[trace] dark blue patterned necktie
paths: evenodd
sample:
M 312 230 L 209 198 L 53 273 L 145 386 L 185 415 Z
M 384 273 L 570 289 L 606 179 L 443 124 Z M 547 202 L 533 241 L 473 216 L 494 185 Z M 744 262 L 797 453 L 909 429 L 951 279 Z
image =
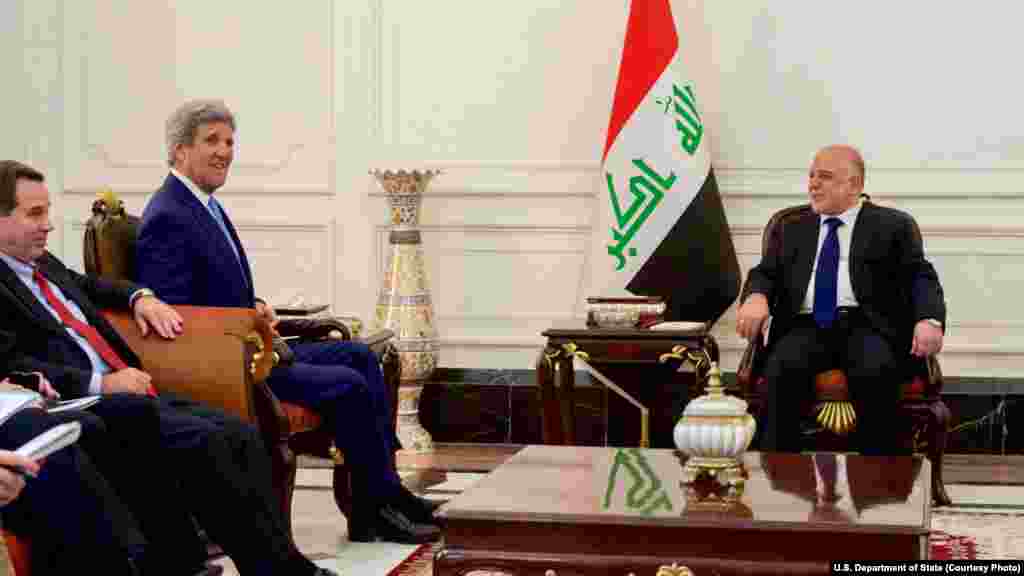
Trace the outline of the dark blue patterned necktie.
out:
M 815 289 L 813 307 L 813 315 L 818 327 L 827 328 L 835 321 L 837 302 L 837 288 L 839 257 L 839 245 L 837 229 L 843 223 L 839 218 L 829 217 L 824 222 L 828 229 L 818 260 L 815 279 Z

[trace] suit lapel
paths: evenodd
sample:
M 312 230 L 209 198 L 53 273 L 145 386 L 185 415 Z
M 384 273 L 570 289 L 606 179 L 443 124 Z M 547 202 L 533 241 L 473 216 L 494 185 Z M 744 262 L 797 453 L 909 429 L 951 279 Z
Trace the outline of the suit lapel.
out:
M 102 337 L 114 350 L 121 359 L 130 366 L 136 367 L 140 366 L 139 358 L 113 326 L 106 319 L 90 298 L 73 280 L 67 268 L 57 259 L 48 253 L 38 262 L 41 271 L 47 279 L 62 291 L 66 299 L 73 303 L 80 309 L 88 324 L 97 330 Z M 58 325 L 60 333 L 66 337 L 70 337 L 64 329 L 62 325 Z M 53 317 L 47 312 L 47 316 Z
M 49 312 L 9 266 L 0 259 L 0 281 L 16 298 L 11 304 L 23 308 L 23 313 L 39 322 L 49 330 L 58 333 L 63 333 L 64 329 L 59 321 Z
M 807 288 L 809 284 L 816 255 L 819 227 L 819 217 L 811 210 L 799 220 L 792 233 L 796 236 L 793 243 L 796 251 L 794 259 L 793 278 L 793 294 L 795 298 L 791 303 L 794 313 L 799 311 L 806 294 Z
M 97 324 L 98 311 L 92 307 L 88 298 L 73 282 L 68 282 L 69 278 L 63 266 L 56 263 L 51 255 L 48 253 L 36 263 L 40 270 L 47 279 L 61 290 L 67 300 L 74 303 L 81 310 L 89 324 L 96 328 Z
M 871 236 L 871 229 L 873 228 L 870 222 L 874 214 L 874 207 L 869 201 L 864 201 L 859 212 L 855 222 L 850 244 L 850 252 L 848 256 L 851 286 L 855 299 L 858 294 L 858 283 L 859 275 L 855 272 L 859 270 L 860 258 L 867 246 L 867 243 Z

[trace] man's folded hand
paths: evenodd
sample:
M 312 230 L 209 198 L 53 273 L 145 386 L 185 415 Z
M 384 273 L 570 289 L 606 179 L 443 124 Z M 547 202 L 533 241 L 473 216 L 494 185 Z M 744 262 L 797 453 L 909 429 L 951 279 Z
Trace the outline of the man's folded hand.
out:
M 153 394 L 152 379 L 150 375 L 138 369 L 129 367 L 103 376 L 102 383 L 102 392 L 105 394 L 122 393 L 143 394 Z
M 769 308 L 767 299 L 763 294 L 757 293 L 752 293 L 738 310 L 736 333 L 750 342 L 760 335 L 761 328 L 769 315 Z

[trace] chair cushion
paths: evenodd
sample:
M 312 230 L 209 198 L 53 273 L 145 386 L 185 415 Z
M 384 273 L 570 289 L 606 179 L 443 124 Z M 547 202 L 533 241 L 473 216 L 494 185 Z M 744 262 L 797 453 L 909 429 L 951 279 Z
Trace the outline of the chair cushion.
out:
M 311 409 L 307 407 L 296 404 L 281 402 L 281 406 L 289 421 L 291 433 L 295 434 L 316 429 L 321 425 L 322 420 L 321 416 Z

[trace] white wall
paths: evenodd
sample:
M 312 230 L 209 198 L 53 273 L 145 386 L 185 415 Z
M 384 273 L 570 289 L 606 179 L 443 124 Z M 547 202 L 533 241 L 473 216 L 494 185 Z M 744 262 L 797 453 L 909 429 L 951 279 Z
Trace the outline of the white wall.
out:
M 72 265 L 81 261 L 81 225 L 97 188 L 110 185 L 136 214 L 165 175 L 162 135 L 164 117 L 185 97 L 222 96 L 239 115 L 238 149 L 229 184 L 220 192 L 253 259 L 259 294 L 275 302 L 303 297 L 370 320 L 387 247 L 385 200 L 366 172 L 370 167 L 438 166 L 446 171 L 429 189 L 423 212 L 423 235 L 446 366 L 524 368 L 532 366 L 544 327 L 572 316 L 581 297 L 583 255 L 591 233 L 589 214 L 600 185 L 599 162 L 629 6 L 625 0 L 529 1 L 305 0 L 301 2 L 99 1 L 20 0 L 0 3 L 0 47 L 7 76 L 0 150 L 46 170 L 59 220 L 52 247 Z M 1024 226 L 1018 223 L 1024 196 L 1024 120 L 1016 109 L 1024 83 L 1014 69 L 1024 41 L 1012 27 L 1024 19 L 1024 6 L 997 0 L 970 3 L 866 1 L 842 13 L 836 3 L 673 0 L 683 57 L 696 81 L 722 191 L 744 269 L 756 262 L 761 227 L 774 210 L 802 201 L 805 168 L 817 146 L 845 141 L 862 147 L 869 166 L 867 189 L 877 200 L 914 213 L 947 289 L 951 324 L 942 363 L 947 374 L 1024 375 L 1024 316 L 1016 305 L 1024 254 Z M 718 327 L 726 369 L 735 369 L 741 344 L 732 334 L 732 311 Z

